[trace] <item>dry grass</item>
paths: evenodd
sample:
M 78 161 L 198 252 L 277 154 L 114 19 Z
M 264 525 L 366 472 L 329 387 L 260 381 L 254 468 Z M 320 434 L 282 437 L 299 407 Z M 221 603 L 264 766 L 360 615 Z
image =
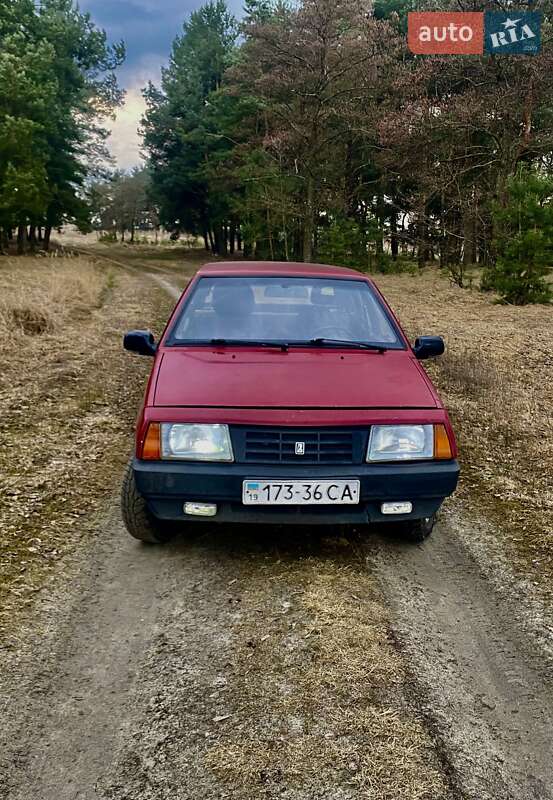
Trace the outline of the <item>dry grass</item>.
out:
M 124 354 L 121 345 L 122 332 L 129 327 L 144 327 L 167 314 L 169 300 L 159 312 L 160 293 L 152 292 L 151 285 L 121 273 L 115 274 L 84 259 L 58 258 L 0 259 L 0 334 L 4 343 L 0 381 L 0 624 L 0 638 L 9 641 L 18 634 L 20 618 L 33 608 L 34 602 L 48 584 L 58 580 L 61 565 L 95 532 L 96 515 L 116 486 L 126 455 L 131 450 L 133 422 L 149 364 Z
M 247 722 L 233 727 L 207 754 L 208 765 L 237 798 L 274 797 L 281 792 L 291 797 L 366 798 L 372 800 L 437 800 L 448 794 L 427 732 L 405 703 L 403 663 L 389 638 L 387 614 L 373 579 L 362 560 L 352 563 L 347 540 L 330 540 L 320 548 L 323 555 L 297 560 L 283 558 L 256 581 L 248 580 L 241 607 L 241 619 L 234 634 L 242 641 L 231 673 L 240 681 L 232 687 L 233 696 L 239 697 L 239 717 Z M 260 629 L 252 632 L 251 621 L 258 614 Z
M 444 334 L 447 344 L 446 356 L 427 366 L 449 409 L 459 438 L 463 471 L 459 496 L 468 507 L 478 512 L 487 512 L 498 525 L 498 536 L 502 538 L 506 556 L 513 560 L 522 576 L 540 584 L 545 593 L 551 595 L 551 579 L 553 575 L 553 376 L 553 306 L 512 307 L 494 304 L 492 297 L 454 287 L 432 270 L 418 276 L 381 276 L 376 279 L 412 337 L 422 333 Z
M 41 271 L 39 283 L 31 283 L 28 279 L 29 264 L 37 265 L 33 258 L 9 261 L 2 261 L 2 270 L 0 274 L 0 334 L 4 342 L 11 344 L 26 344 L 24 337 L 59 331 L 69 320 L 88 315 L 91 309 L 99 305 L 106 280 L 105 276 L 91 271 L 88 263 L 83 260 L 51 259 L 44 262 L 45 268 Z

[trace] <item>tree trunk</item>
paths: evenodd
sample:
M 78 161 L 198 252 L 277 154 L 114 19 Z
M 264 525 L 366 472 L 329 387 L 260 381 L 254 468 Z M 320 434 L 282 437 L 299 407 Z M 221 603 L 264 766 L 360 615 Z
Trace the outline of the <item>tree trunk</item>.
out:
M 473 214 L 472 225 L 471 257 L 471 263 L 476 264 L 478 260 L 478 215 L 476 209 Z
M 20 256 L 24 253 L 25 249 L 26 225 L 21 224 L 18 226 L 17 241 L 17 252 Z
M 390 241 L 392 261 L 396 261 L 399 253 L 399 246 L 397 230 L 397 211 L 393 211 L 390 217 Z
M 37 242 L 36 229 L 36 225 L 31 225 L 29 228 L 28 240 L 32 251 L 34 252 L 36 249 Z
M 472 239 L 473 227 L 471 215 L 468 209 L 465 209 L 465 213 L 463 215 L 463 265 L 466 266 L 470 264 L 473 250 L 473 243 Z
M 43 247 L 44 251 L 48 252 L 50 248 L 50 243 L 52 228 L 51 226 L 46 226 L 44 230 L 43 245 Z
M 443 189 L 441 195 L 440 218 L 439 227 L 440 233 L 439 256 L 439 265 L 442 270 L 447 264 L 447 240 L 446 227 L 445 200 L 444 192 Z
M 344 208 L 347 217 L 355 218 L 356 210 L 356 187 L 354 161 L 355 157 L 352 137 L 349 135 L 345 148 L 344 190 Z
M 225 251 L 226 237 L 224 229 L 224 226 L 218 225 L 215 229 L 214 233 L 217 252 L 218 255 L 223 255 Z
M 283 232 L 284 243 L 285 259 L 287 262 L 290 261 L 289 252 L 288 238 L 288 234 L 286 224 L 286 220 L 283 212 L 282 218 Z
M 208 229 L 208 222 L 204 219 L 202 219 L 201 226 L 202 231 L 202 235 L 204 242 L 205 250 L 209 252 L 210 248 L 210 245 Z
M 213 230 L 210 225 L 208 232 L 209 246 L 212 253 L 212 254 L 216 254 L 216 244 L 214 236 Z
M 426 198 L 422 195 L 419 205 L 417 217 L 418 263 L 419 268 L 423 268 L 425 266 L 428 256 L 428 227 L 426 217 Z
M 312 177 L 308 175 L 306 189 L 306 195 L 305 212 L 303 224 L 303 236 L 302 251 L 303 261 L 308 263 L 312 261 L 313 255 L 314 212 L 314 182 Z
M 266 211 L 266 217 L 268 236 L 269 242 L 270 260 L 275 260 L 274 251 L 273 237 L 271 221 L 269 208 L 267 206 Z
M 384 231 L 385 209 L 384 197 L 381 186 L 379 186 L 378 190 L 376 210 L 376 215 L 378 222 L 378 228 L 375 246 L 377 258 L 377 263 L 381 264 L 384 253 Z

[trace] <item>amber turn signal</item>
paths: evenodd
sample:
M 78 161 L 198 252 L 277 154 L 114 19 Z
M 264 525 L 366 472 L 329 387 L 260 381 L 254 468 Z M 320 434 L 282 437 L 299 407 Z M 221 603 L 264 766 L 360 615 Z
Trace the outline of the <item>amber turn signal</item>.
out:
M 452 453 L 449 438 L 444 424 L 439 424 L 434 426 L 434 458 L 440 460 L 447 460 L 452 458 Z
M 160 423 L 150 423 L 147 432 L 142 449 L 142 459 L 147 460 L 161 460 L 161 442 Z

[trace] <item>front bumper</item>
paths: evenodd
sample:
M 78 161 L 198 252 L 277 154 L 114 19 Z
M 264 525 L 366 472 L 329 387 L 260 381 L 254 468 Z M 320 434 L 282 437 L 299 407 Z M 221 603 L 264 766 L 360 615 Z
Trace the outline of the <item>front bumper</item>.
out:
M 363 464 L 327 467 L 316 466 L 264 465 L 177 462 L 173 461 L 157 462 L 142 461 L 135 458 L 133 464 L 137 489 L 145 498 L 152 513 L 161 519 L 206 522 L 254 522 L 304 524 L 365 524 L 369 522 L 388 522 L 419 519 L 436 513 L 446 497 L 455 492 L 459 474 L 459 466 L 456 460 L 440 462 L 421 462 L 409 464 Z M 242 501 L 242 485 L 245 480 L 303 480 L 359 479 L 361 483 L 361 503 L 357 506 L 243 506 Z M 184 515 L 183 506 L 186 501 L 217 504 L 219 513 L 214 517 L 206 518 Z M 413 510 L 409 515 L 383 516 L 379 508 L 384 501 L 412 501 Z

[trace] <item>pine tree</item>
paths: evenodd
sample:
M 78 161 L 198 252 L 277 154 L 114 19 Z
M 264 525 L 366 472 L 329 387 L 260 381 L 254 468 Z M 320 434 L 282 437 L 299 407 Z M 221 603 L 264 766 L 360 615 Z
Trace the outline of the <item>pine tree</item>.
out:
M 191 14 L 183 29 L 183 34 L 175 38 L 169 65 L 163 72 L 161 91 L 150 84 L 144 93 L 148 108 L 143 123 L 145 146 L 149 152 L 154 199 L 159 206 L 162 223 L 170 230 L 177 232 L 184 230 L 203 236 L 207 247 L 218 253 L 226 254 L 229 231 L 232 226 L 231 198 L 228 185 L 221 186 L 218 170 L 233 143 L 221 132 L 221 121 L 217 111 L 219 94 L 224 74 L 231 62 L 239 27 L 222 0 L 213 0 Z
M 0 0 L 0 250 L 5 248 L 7 239 L 17 229 L 19 251 L 23 250 L 26 237 L 34 244 L 36 227 L 45 227 L 44 245 L 48 247 L 51 229 L 69 221 L 85 228 L 88 223 L 89 212 L 84 185 L 87 177 L 106 153 L 103 143 L 107 135 L 99 123 L 122 102 L 122 94 L 117 86 L 114 71 L 124 58 L 124 45 L 108 46 L 105 32 L 96 28 L 89 14 L 82 13 L 73 0 Z
M 495 267 L 484 274 L 483 287 L 496 290 L 504 302 L 518 305 L 550 301 L 553 296 L 551 288 L 546 279 L 553 265 L 553 179 L 528 169 L 520 168 L 516 176 L 507 181 L 505 204 L 494 206 L 494 217 L 498 232 L 496 237 L 497 259 Z

